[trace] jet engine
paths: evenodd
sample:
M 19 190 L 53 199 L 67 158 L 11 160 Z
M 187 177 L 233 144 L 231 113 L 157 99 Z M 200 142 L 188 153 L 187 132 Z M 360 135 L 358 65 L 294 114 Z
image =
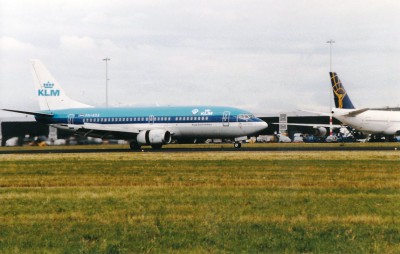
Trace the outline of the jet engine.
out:
M 327 129 L 324 127 L 316 127 L 318 128 L 314 128 L 315 132 L 315 134 L 313 135 L 320 137 L 324 137 L 327 133 Z
M 171 142 L 171 136 L 170 132 L 165 130 L 159 129 L 155 129 L 151 130 L 141 131 L 137 136 L 137 143 L 140 145 L 150 145 L 154 148 L 161 148 L 162 144 L 167 144 Z

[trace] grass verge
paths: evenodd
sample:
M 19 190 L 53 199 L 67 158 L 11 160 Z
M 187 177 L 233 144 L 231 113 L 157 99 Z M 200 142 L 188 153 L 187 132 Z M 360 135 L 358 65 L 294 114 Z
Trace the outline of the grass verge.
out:
M 386 152 L 224 152 L 182 153 L 76 154 L 0 155 L 0 253 L 137 253 L 149 252 L 198 253 L 212 252 L 325 253 L 400 253 L 400 152 Z

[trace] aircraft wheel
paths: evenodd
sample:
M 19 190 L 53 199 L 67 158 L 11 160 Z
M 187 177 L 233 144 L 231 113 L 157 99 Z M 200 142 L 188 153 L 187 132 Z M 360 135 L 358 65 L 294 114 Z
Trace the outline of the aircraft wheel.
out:
M 237 142 L 235 144 L 234 142 L 234 147 L 238 149 L 241 148 L 241 143 Z
M 135 141 L 131 141 L 130 144 L 130 149 L 133 150 L 140 150 L 141 146 Z
M 160 144 L 156 144 L 158 145 L 151 145 L 152 147 L 152 149 L 157 150 L 162 148 L 162 145 Z

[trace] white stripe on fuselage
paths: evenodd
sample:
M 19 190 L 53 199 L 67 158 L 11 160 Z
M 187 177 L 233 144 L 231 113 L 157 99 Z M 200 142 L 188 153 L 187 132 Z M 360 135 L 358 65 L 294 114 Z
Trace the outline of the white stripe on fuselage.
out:
M 100 126 L 104 130 L 116 128 L 123 130 L 135 129 L 140 130 L 162 129 L 170 131 L 173 135 L 178 137 L 213 138 L 231 138 L 250 135 L 266 128 L 267 124 L 264 122 L 231 122 L 227 123 L 217 122 L 194 122 L 192 123 L 155 123 L 151 124 L 145 123 L 140 123 L 132 124 L 134 123 L 112 124 L 95 124 L 96 126 Z M 93 124 L 89 123 L 85 123 L 82 125 L 77 125 L 73 124 L 68 126 L 55 124 L 53 126 L 58 128 L 67 129 L 72 127 L 76 129 L 83 127 L 83 128 L 92 129 Z
M 260 131 L 266 127 L 266 122 L 230 122 L 229 125 L 225 125 L 221 122 L 216 123 L 210 122 L 195 122 L 193 123 L 165 123 L 143 124 L 117 124 L 109 125 L 109 127 L 116 126 L 123 128 L 127 128 L 132 127 L 136 128 L 140 130 L 163 129 L 167 130 L 177 136 L 182 137 L 212 137 L 216 138 L 231 137 L 235 137 L 247 135 Z

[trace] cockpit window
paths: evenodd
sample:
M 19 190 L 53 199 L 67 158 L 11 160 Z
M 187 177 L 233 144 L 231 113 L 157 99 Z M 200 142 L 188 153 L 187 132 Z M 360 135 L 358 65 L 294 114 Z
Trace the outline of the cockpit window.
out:
M 253 114 L 239 114 L 238 117 L 239 119 L 244 120 L 248 120 L 255 117 L 254 116 Z

